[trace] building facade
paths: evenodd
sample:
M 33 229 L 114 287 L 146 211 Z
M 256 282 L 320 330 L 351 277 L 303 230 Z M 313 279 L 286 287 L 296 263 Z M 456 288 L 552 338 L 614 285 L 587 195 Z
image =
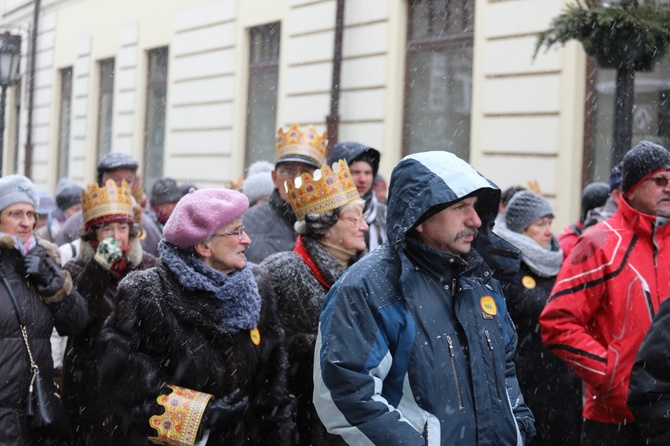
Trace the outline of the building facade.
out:
M 556 230 L 578 217 L 582 184 L 591 180 L 608 181 L 613 91 L 612 73 L 594 69 L 577 42 L 533 56 L 537 36 L 564 7 L 565 0 L 243 0 L 2 0 L 2 26 L 23 36 L 22 81 L 8 92 L 3 174 L 28 173 L 40 189 L 52 192 L 59 178 L 65 176 L 82 184 L 94 180 L 97 158 L 108 151 L 129 153 L 139 161 L 147 186 L 163 175 L 205 186 L 228 186 L 238 181 L 251 161 L 273 158 L 276 128 L 295 122 L 325 131 L 333 94 L 333 68 L 339 64 L 339 141 L 358 140 L 381 150 L 381 174 L 387 176 L 402 155 L 424 150 L 449 150 L 466 159 L 502 188 L 535 180 L 543 194 L 552 201 L 557 213 Z M 638 79 L 638 100 L 648 108 L 635 130 L 634 140 L 653 138 L 665 145 L 665 82 L 669 77 L 664 65 Z M 341 59 L 334 61 L 337 1 L 344 5 Z M 33 86 L 29 81 L 32 28 L 38 18 Z M 32 117 L 27 106 L 32 92 Z

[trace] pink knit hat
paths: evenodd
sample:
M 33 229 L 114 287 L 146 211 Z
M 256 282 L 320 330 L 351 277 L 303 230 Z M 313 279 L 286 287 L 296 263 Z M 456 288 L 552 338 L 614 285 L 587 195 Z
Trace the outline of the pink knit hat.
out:
M 182 249 L 190 247 L 212 235 L 216 231 L 242 215 L 249 207 L 248 198 L 242 193 L 227 189 L 206 188 L 197 190 L 193 189 L 180 200 L 165 225 L 163 234 L 166 241 Z

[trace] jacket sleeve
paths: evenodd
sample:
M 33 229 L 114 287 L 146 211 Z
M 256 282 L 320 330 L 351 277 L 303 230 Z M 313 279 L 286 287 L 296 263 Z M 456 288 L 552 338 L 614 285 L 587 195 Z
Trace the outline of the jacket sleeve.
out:
M 602 305 L 603 298 L 607 293 L 607 282 L 605 278 L 608 270 L 602 266 L 610 263 L 601 250 L 593 249 L 592 255 L 581 258 L 579 252 L 584 250 L 575 248 L 568 259 L 564 262 L 553 287 L 549 301 L 539 317 L 543 342 L 587 383 L 595 389 L 603 389 L 611 379 L 611 368 L 608 369 L 608 356 L 607 347 L 597 340 L 588 328 Z M 587 239 L 581 238 L 580 243 L 592 243 Z
M 670 353 L 667 348 L 670 343 L 670 298 L 660 306 L 659 311 L 653 323 L 640 348 L 632 370 L 628 399 L 628 405 L 643 436 L 649 445 L 664 444 L 669 444 L 670 440 Z
M 320 418 L 330 433 L 341 435 L 348 444 L 367 445 L 425 445 L 422 434 L 413 427 L 383 394 L 389 391 L 383 387 L 392 385 L 384 380 L 396 362 L 408 361 L 409 347 L 401 351 L 390 348 L 389 338 L 399 345 L 411 345 L 412 340 L 395 338 L 385 331 L 384 323 L 380 321 L 380 326 L 365 298 L 366 289 L 360 286 L 344 286 L 339 282 L 326 295 L 319 325 L 314 363 L 314 403 Z M 394 383 L 397 387 L 403 388 L 401 383 Z M 401 337 L 409 334 L 398 333 Z

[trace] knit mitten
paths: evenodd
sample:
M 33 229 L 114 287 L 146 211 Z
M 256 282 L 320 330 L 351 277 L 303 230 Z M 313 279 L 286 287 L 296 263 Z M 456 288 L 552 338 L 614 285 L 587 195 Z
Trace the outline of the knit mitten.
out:
M 112 265 L 122 257 L 122 251 L 119 243 L 114 237 L 107 237 L 99 243 L 94 259 L 97 262 L 106 269 L 110 269 Z

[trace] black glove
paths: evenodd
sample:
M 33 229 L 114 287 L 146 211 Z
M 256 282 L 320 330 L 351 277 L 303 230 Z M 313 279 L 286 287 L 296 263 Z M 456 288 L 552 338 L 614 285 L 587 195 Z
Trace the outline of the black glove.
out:
M 45 260 L 35 255 L 26 255 L 24 258 L 24 269 L 26 278 L 43 287 L 47 287 L 55 277 L 55 273 Z
M 204 427 L 211 429 L 224 426 L 229 424 L 245 412 L 248 406 L 248 397 L 242 393 L 239 389 L 237 389 L 222 398 L 217 399 L 210 402 L 205 410 L 202 423 Z

